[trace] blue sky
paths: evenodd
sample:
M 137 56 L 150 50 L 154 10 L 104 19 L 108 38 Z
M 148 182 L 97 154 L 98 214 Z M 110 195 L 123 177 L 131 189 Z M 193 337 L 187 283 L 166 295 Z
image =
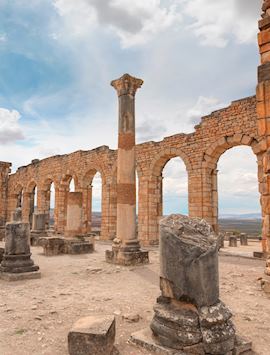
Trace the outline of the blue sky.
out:
M 260 12 L 260 0 L 147 0 L 75 0 L 0 0 L 0 128 L 1 160 L 12 162 L 14 168 L 29 163 L 32 159 L 67 153 L 80 149 L 90 149 L 104 144 L 116 149 L 117 135 L 117 100 L 115 92 L 110 86 L 110 81 L 127 72 L 144 79 L 145 83 L 137 95 L 136 107 L 137 141 L 158 140 L 165 136 L 181 132 L 191 132 L 199 117 L 227 104 L 232 100 L 255 94 L 258 51 L 256 42 L 257 22 Z M 220 206 L 225 213 L 235 210 L 241 213 L 259 211 L 256 176 L 256 164 L 251 153 L 239 148 L 240 152 L 228 153 L 220 162 L 227 172 L 220 174 Z M 186 197 L 184 166 L 172 163 L 172 168 L 166 167 L 165 173 L 168 178 L 165 189 L 166 213 L 178 210 L 178 200 L 184 206 Z M 237 176 L 245 177 L 248 196 L 241 189 L 240 182 L 235 181 Z M 100 192 L 97 186 L 96 201 Z M 243 197 L 235 199 L 237 194 Z M 227 181 L 234 181 L 233 185 Z

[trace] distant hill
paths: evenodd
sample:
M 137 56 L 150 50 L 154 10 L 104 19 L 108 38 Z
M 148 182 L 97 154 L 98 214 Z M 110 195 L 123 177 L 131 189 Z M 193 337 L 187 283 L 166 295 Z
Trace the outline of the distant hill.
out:
M 231 214 L 224 214 L 220 216 L 219 221 L 220 231 L 229 232 L 237 232 L 242 233 L 240 232 L 246 233 L 253 236 L 257 236 L 261 234 L 261 215 L 258 213 L 252 213 L 248 214 L 241 214 L 237 215 Z M 101 212 L 92 212 L 92 228 L 95 230 L 99 230 L 101 226 Z M 53 214 L 53 210 L 51 210 L 51 220 L 53 220 L 52 216 Z
M 261 214 L 259 213 L 252 213 L 248 214 L 223 214 L 218 217 L 221 219 L 233 219 L 237 220 L 241 219 L 261 219 Z

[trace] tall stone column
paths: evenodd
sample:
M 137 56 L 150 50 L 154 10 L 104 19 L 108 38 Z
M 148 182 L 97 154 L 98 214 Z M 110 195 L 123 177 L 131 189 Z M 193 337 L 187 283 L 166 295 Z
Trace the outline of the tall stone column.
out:
M 259 22 L 259 28 L 258 41 L 261 60 L 261 64 L 258 68 L 258 78 L 257 95 L 256 93 L 257 101 L 258 133 L 261 140 L 265 139 L 266 145 L 266 151 L 263 158 L 263 172 L 261 177 L 260 175 L 260 184 L 261 200 L 263 220 L 262 238 L 263 240 L 263 250 L 265 254 L 270 254 L 270 0 L 264 0 L 262 9 L 263 11 L 262 18 Z M 266 272 L 270 275 L 270 260 L 268 261 Z
M 117 234 L 114 240 L 112 251 L 106 251 L 106 261 L 119 264 L 126 265 L 136 264 L 148 262 L 148 253 L 140 251 L 140 245 L 136 233 L 136 191 L 135 168 L 135 95 L 137 90 L 144 82 L 140 79 L 135 78 L 125 73 L 121 78 L 112 81 L 111 85 L 116 89 L 118 97 L 119 103 L 118 140 L 117 181 Z
M 5 235 L 5 224 L 7 220 L 8 202 L 8 178 L 10 171 L 11 163 L 7 162 L 0 162 L 0 241 Z

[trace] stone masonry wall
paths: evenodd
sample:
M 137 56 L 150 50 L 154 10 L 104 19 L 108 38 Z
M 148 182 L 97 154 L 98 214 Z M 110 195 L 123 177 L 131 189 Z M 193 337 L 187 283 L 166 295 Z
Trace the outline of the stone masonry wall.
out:
M 262 155 L 265 150 L 264 140 L 258 137 L 257 130 L 256 97 L 250 97 L 234 102 L 228 107 L 214 112 L 210 115 L 203 117 L 200 124 L 195 127 L 195 132 L 188 134 L 178 134 L 165 138 L 159 142 L 147 142 L 136 146 L 136 162 L 139 181 L 138 204 L 138 227 L 139 237 L 143 245 L 152 245 L 158 243 L 158 223 L 162 213 L 162 171 L 166 163 L 172 158 L 178 156 L 184 161 L 188 176 L 189 215 L 204 218 L 217 230 L 218 203 L 217 192 L 217 174 L 216 169 L 219 158 L 226 150 L 238 145 L 248 145 L 257 156 L 258 166 L 258 174 L 261 174 Z M 110 150 L 106 145 L 89 151 L 78 151 L 68 155 L 56 156 L 41 160 L 35 160 L 27 166 L 19 168 L 16 173 L 10 175 L 8 181 L 8 200 L 4 207 L 0 204 L 2 211 L 6 210 L 9 220 L 18 202 L 18 198 L 21 192 L 23 197 L 22 209 L 24 221 L 29 219 L 30 202 L 33 189 L 37 186 L 37 207 L 40 212 L 47 212 L 49 208 L 50 192 L 50 184 L 54 181 L 56 198 L 55 211 L 55 230 L 64 233 L 66 224 L 68 187 L 70 180 L 74 178 L 76 191 L 82 192 L 83 207 L 82 229 L 84 233 L 91 231 L 92 180 L 96 172 L 100 172 L 102 177 L 102 224 L 101 235 L 102 239 L 112 239 L 116 233 L 116 163 L 117 151 Z

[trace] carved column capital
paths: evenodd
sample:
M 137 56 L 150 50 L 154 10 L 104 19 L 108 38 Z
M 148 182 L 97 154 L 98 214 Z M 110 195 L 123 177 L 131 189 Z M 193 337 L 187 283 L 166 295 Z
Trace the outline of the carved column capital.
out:
M 111 84 L 114 87 L 117 92 L 118 96 L 126 95 L 130 95 L 135 96 L 137 89 L 141 87 L 143 83 L 143 80 L 133 77 L 128 74 L 124 74 L 123 76 L 118 79 L 112 81 Z

